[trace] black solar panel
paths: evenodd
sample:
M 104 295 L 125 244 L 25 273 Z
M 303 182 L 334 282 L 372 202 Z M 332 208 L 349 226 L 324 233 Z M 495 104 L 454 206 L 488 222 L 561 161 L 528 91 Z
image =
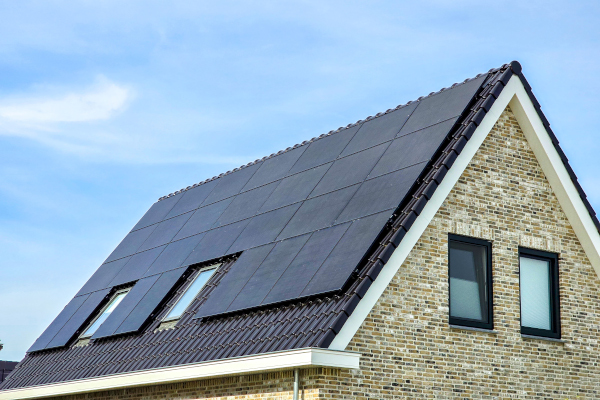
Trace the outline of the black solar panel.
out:
M 87 295 L 79 296 L 72 299 L 64 308 L 48 327 L 27 351 L 30 352 L 45 349 L 48 344 L 79 308 L 88 298 L 89 294 Z
M 226 311 L 233 300 L 235 295 L 239 293 L 276 244 L 269 244 L 262 246 L 253 248 L 243 252 L 228 272 L 222 279 L 203 305 L 198 310 L 196 316 L 197 318 L 221 313 Z
M 215 187 L 202 204 L 205 205 L 221 200 L 234 195 L 238 194 L 250 179 L 255 172 L 259 169 L 262 163 L 258 163 L 219 178 Z
M 377 118 L 364 122 L 359 130 L 341 154 L 342 157 L 358 152 L 393 139 L 401 129 L 411 114 L 416 108 L 418 103 L 411 104 Z
M 163 245 L 146 251 L 135 254 L 129 260 L 110 283 L 108 286 L 113 287 L 126 283 L 135 281 L 142 277 L 146 271 L 158 257 L 165 248 L 167 246 Z
M 117 334 L 122 334 L 126 333 L 137 332 L 146 322 L 150 318 L 152 314 L 161 304 L 166 299 L 168 294 L 174 289 L 175 285 L 181 278 L 188 268 L 184 267 L 163 273 L 143 296 L 127 317 L 114 333 Z M 140 289 L 140 294 L 143 292 Z
M 356 125 L 342 130 L 332 135 L 320 139 L 311 143 L 289 172 L 291 174 L 306 170 L 335 160 L 337 158 L 352 139 L 362 125 Z
M 230 197 L 230 198 L 205 206 L 195 211 L 193 215 L 186 223 L 175 237 L 174 240 L 178 240 L 207 231 L 212 227 L 221 215 L 228 207 L 231 203 L 234 197 Z
M 131 256 L 123 258 L 111 262 L 102 264 L 98 269 L 80 290 L 76 296 L 93 292 L 110 286 L 110 283 L 120 271 L 128 262 Z
M 136 317 L 138 306 L 152 309 L 170 289 L 165 289 L 170 276 L 178 276 L 187 266 L 242 252 L 240 258 L 224 276 L 198 312 L 198 316 L 212 315 L 341 289 L 395 209 L 399 205 L 483 82 L 481 77 L 387 113 L 242 168 L 164 199 L 154 204 L 84 286 L 79 294 L 91 293 L 90 298 L 117 285 L 163 274 L 114 333 L 134 331 L 148 318 L 145 312 Z M 86 300 L 76 311 L 68 310 L 49 327 L 50 333 L 44 333 L 32 349 L 68 342 L 78 323 L 83 324 L 93 310 Z M 152 301 L 145 299 L 153 293 Z M 107 332 L 114 328 L 107 324 Z M 119 308 L 125 309 L 127 302 Z
M 105 289 L 103 290 L 91 293 L 77 310 L 61 328 L 45 347 L 45 349 L 60 347 L 64 346 L 71 341 L 76 334 L 81 333 L 80 330 L 84 328 L 84 323 L 90 319 L 93 315 L 94 311 L 97 311 L 102 303 L 110 292 L 110 289 Z
M 165 218 L 170 218 L 199 208 L 202 203 L 208 196 L 219 181 L 218 180 L 214 180 L 186 191 L 183 193 L 180 199 L 170 211 Z
M 262 302 L 262 304 L 266 304 L 275 303 L 296 298 L 300 296 L 305 286 L 311 279 L 346 231 L 349 227 L 351 223 L 345 223 L 312 233 L 309 239 L 291 263 L 285 270 L 282 275 L 276 282 L 268 294 Z
M 110 255 L 105 262 L 106 263 L 134 254 L 155 229 L 157 225 L 153 225 L 134 231 L 130 232 Z
M 311 193 L 311 197 L 331 192 L 364 181 L 390 144 L 388 142 L 351 155 L 337 160 L 334 163 L 316 187 Z
M 110 336 L 115 334 L 116 331 L 129 315 L 131 312 L 158 279 L 159 275 L 149 277 L 139 280 L 131 289 L 112 312 L 109 316 L 95 332 L 92 337 L 94 339 Z
M 265 160 L 243 189 L 243 191 L 247 191 L 270 182 L 283 178 L 295 163 L 305 150 L 307 146 L 303 146 L 283 153 L 277 156 Z
M 367 248 L 371 246 L 379 233 L 384 227 L 387 220 L 391 217 L 393 210 L 362 218 L 354 221 L 321 266 L 301 293 L 302 296 L 312 295 L 331 291 L 338 290 L 346 283 L 351 274 L 365 254 Z
M 233 311 L 245 308 L 250 304 L 259 305 L 263 300 L 302 248 L 309 238 L 308 234 L 281 241 L 276 245 L 254 273 L 234 299 L 226 311 Z

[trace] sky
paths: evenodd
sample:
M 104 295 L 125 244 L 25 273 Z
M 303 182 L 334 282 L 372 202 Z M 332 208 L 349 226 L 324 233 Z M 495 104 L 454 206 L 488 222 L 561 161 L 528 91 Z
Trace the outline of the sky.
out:
M 446 87 L 513 60 L 519 62 L 594 208 L 600 211 L 600 136 L 597 122 L 600 118 L 600 1 L 568 1 L 486 2 L 466 0 L 379 1 L 168 1 L 0 1 L 0 339 L 4 344 L 0 360 L 18 360 L 144 213 L 161 196 L 311 138 Z

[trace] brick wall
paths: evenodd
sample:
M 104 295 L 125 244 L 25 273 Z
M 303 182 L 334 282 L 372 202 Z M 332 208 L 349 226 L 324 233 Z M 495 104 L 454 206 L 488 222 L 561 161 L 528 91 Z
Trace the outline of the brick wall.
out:
M 302 371 L 303 399 L 383 399 L 402 398 L 553 399 L 600 398 L 600 353 L 598 345 L 600 322 L 600 282 L 559 205 L 511 111 L 507 108 L 498 122 L 351 343 L 348 350 L 362 352 L 361 369 L 356 371 L 313 369 Z M 447 233 L 453 233 L 486 239 L 493 242 L 494 332 L 488 333 L 449 328 L 448 321 Z M 518 245 L 559 253 L 562 333 L 563 343 L 520 337 L 518 254 Z M 279 372 L 106 392 L 69 398 L 96 399 L 291 399 L 293 380 L 292 371 Z

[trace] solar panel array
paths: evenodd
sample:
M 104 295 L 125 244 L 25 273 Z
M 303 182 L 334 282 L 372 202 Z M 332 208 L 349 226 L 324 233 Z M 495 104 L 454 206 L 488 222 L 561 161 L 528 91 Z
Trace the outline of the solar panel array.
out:
M 131 291 L 96 333 L 95 338 L 137 331 L 169 293 L 190 265 L 241 252 L 241 256 L 215 288 L 196 316 L 203 317 L 339 290 L 343 287 L 356 267 L 478 90 L 485 78 L 481 77 L 410 104 L 396 110 L 264 160 L 155 203 L 111 254 L 29 351 L 66 344 L 95 309 L 86 303 L 119 285 L 136 282 Z

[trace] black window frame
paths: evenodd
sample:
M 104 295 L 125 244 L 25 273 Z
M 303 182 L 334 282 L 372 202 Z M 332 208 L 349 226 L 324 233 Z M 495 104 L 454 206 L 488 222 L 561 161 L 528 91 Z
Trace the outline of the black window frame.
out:
M 558 263 L 559 259 L 558 254 L 550 252 L 522 247 L 519 247 L 519 298 L 520 316 L 521 334 L 527 335 L 560 339 L 561 335 L 560 302 L 559 271 Z M 550 262 L 550 287 L 551 329 L 547 330 L 523 326 L 521 317 L 522 313 L 521 292 L 521 256 Z
M 489 330 L 493 330 L 494 323 L 493 312 L 493 301 L 492 248 L 492 242 L 487 240 L 459 235 L 453 234 L 448 234 L 448 306 L 449 324 L 452 325 L 470 327 Z M 450 277 L 450 267 L 451 263 L 450 256 L 450 242 L 460 242 L 468 244 L 486 247 L 487 262 L 486 269 L 487 282 L 486 283 L 488 296 L 487 301 L 488 322 L 484 322 L 465 318 L 453 317 L 451 314 L 450 298 L 451 300 Z

